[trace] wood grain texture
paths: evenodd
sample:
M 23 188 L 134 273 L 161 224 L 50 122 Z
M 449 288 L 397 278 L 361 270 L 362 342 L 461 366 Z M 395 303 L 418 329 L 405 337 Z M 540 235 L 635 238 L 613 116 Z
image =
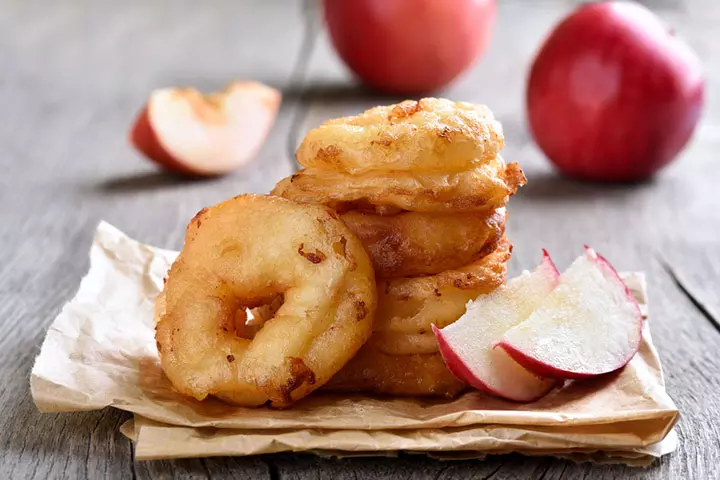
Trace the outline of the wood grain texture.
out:
M 292 170 L 286 142 L 298 100 L 291 95 L 286 99 L 272 134 L 252 168 L 219 180 L 190 182 L 161 173 L 130 149 L 125 138 L 131 122 L 153 88 L 187 84 L 211 91 L 236 78 L 254 78 L 284 90 L 297 83 L 296 64 L 305 29 L 300 5 L 277 2 L 143 2 L 82 1 L 52 5 L 36 2 L 5 2 L 0 9 L 0 189 L 0 376 L 3 387 L 0 391 L 0 478 L 133 478 L 182 477 L 232 472 L 254 478 L 268 474 L 267 464 L 253 460 L 133 463 L 132 445 L 117 430 L 128 415 L 113 410 L 75 415 L 40 415 L 29 398 L 28 379 L 32 363 L 49 323 L 74 292 L 88 266 L 87 253 L 98 220 L 105 219 L 144 241 L 179 249 L 186 223 L 196 210 L 242 192 L 265 192 Z
M 303 5 L 290 2 L 90 1 L 57 3 L 6 1 L 0 9 L 0 273 L 0 452 L 0 478 L 241 478 L 334 479 L 357 478 L 457 479 L 566 478 L 719 479 L 720 447 L 720 334 L 715 324 L 720 314 L 720 203 L 716 192 L 720 179 L 720 44 L 716 41 L 720 7 L 713 0 L 668 0 L 644 2 L 675 26 L 701 56 L 707 68 L 709 94 L 703 123 L 683 157 L 653 182 L 633 187 L 581 185 L 556 176 L 533 144 L 526 129 L 523 108 L 525 71 L 538 42 L 575 2 L 514 0 L 501 2 L 493 46 L 483 60 L 442 95 L 489 104 L 507 129 L 506 158 L 521 162 L 531 182 L 511 203 L 509 234 L 516 246 L 512 269 L 515 273 L 537 261 L 541 247 L 547 247 L 562 267 L 589 243 L 623 269 L 648 272 L 653 333 L 666 369 L 668 389 L 682 412 L 679 450 L 646 469 L 583 465 L 549 458 L 491 457 L 483 461 L 442 462 L 416 455 L 387 458 L 332 459 L 290 454 L 244 458 L 133 462 L 131 444 L 117 430 L 127 415 L 113 410 L 80 414 L 40 415 L 33 406 L 28 391 L 28 374 L 46 329 L 63 304 L 72 296 L 88 265 L 86 254 L 97 222 L 104 218 L 139 240 L 170 248 L 180 248 L 186 222 L 198 209 L 241 192 L 265 192 L 291 171 L 292 151 L 306 131 L 329 117 L 354 113 L 375 104 L 395 101 L 359 89 L 334 55 L 314 16 L 302 12 Z M 158 172 L 126 146 L 126 130 L 152 88 L 185 84 L 212 90 L 235 78 L 253 78 L 282 89 L 285 99 L 276 127 L 255 163 L 245 170 L 219 180 L 189 182 Z

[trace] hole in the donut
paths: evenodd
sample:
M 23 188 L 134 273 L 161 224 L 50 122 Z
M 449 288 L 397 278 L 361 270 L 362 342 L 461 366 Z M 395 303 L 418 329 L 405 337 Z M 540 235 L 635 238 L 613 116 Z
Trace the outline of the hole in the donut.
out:
M 280 294 L 267 303 L 250 309 L 241 309 L 236 311 L 235 318 L 235 332 L 238 337 L 249 339 L 253 339 L 257 333 L 261 330 L 265 322 L 273 318 L 278 310 L 284 302 L 284 296 Z

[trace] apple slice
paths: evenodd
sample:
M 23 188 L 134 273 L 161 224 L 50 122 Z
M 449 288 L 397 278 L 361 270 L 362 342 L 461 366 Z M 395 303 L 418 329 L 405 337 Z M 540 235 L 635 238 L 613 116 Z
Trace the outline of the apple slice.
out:
M 281 99 L 279 91 L 262 84 L 253 82 L 237 82 L 228 86 L 226 90 L 206 95 L 190 88 L 168 88 L 154 91 L 147 105 L 140 113 L 130 133 L 130 142 L 150 159 L 171 171 L 198 176 L 213 176 L 227 173 L 247 163 L 259 150 L 275 120 Z
M 555 380 L 540 377 L 523 368 L 501 349 L 493 348 L 507 330 L 527 319 L 535 308 L 542 303 L 558 283 L 559 274 L 548 254 L 544 252 L 543 262 L 531 272 L 525 272 L 494 292 L 481 296 L 469 304 L 466 313 L 454 323 L 442 329 L 433 326 L 441 354 L 450 371 L 458 378 L 474 387 L 503 398 L 521 402 L 533 401 L 545 395 L 556 384 Z
M 586 255 L 578 258 L 561 276 L 559 285 L 527 320 L 506 332 L 499 344 L 513 359 L 538 375 L 566 378 L 585 378 L 618 370 L 627 364 L 638 350 L 641 339 L 642 317 L 636 301 L 614 269 L 606 260 L 586 246 Z

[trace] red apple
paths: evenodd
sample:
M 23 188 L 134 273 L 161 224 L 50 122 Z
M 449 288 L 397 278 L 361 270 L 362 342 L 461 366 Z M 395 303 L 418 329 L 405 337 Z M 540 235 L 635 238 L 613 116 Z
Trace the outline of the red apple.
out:
M 448 84 L 472 64 L 475 59 L 483 52 L 489 39 L 495 12 L 494 0 L 323 0 L 325 17 L 334 47 L 344 61 L 364 83 L 378 90 L 398 94 L 417 94 L 436 90 Z
M 636 3 L 610 2 L 582 5 L 553 30 L 535 58 L 530 74 L 527 91 L 527 105 L 530 128 L 537 143 L 551 161 L 565 174 L 582 179 L 608 181 L 634 181 L 646 179 L 671 161 L 688 141 L 701 114 L 704 83 L 701 64 L 692 50 L 646 8 Z
M 538 375 L 563 378 L 585 378 L 612 372 L 624 367 L 637 352 L 642 338 L 642 316 L 636 301 L 613 267 L 602 257 L 587 247 L 587 254 L 577 259 L 560 277 L 560 283 L 525 321 L 506 331 L 498 345 L 516 361 Z
M 554 289 L 558 283 L 559 273 L 546 252 L 543 262 L 531 272 L 525 272 L 494 292 L 479 297 L 468 305 L 466 313 L 454 323 L 442 329 L 433 326 L 440 352 L 449 370 L 462 381 L 487 392 L 513 401 L 528 402 L 540 398 L 555 386 L 556 381 L 533 374 L 515 361 L 502 349 L 494 348 L 494 344 L 501 340 L 506 331 L 527 319 Z
M 206 95 L 189 88 L 170 88 L 153 91 L 150 99 L 137 118 L 130 132 L 131 143 L 151 160 L 171 171 L 196 176 L 213 176 L 227 173 L 240 167 L 253 158 L 263 143 L 276 117 L 281 97 L 278 91 L 262 84 L 251 82 L 235 82 L 224 91 Z

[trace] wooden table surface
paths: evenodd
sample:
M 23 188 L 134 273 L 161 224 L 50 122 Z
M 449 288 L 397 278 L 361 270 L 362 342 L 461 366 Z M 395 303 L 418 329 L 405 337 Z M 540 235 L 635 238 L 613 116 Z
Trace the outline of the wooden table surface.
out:
M 312 4 L 259 1 L 91 1 L 57 2 L 4 0 L 0 5 L 0 335 L 0 478 L 332 478 L 613 478 L 700 479 L 720 478 L 720 171 L 720 6 L 713 0 L 658 0 L 645 2 L 677 29 L 700 55 L 707 69 L 707 102 L 703 121 L 681 159 L 650 183 L 632 186 L 600 186 L 574 183 L 555 174 L 527 134 L 523 105 L 525 76 L 531 56 L 548 29 L 575 5 L 570 1 L 501 1 L 491 51 L 466 75 L 441 94 L 450 98 L 488 104 L 506 127 L 506 159 L 521 162 L 530 182 L 511 202 L 509 235 L 516 246 L 511 273 L 534 264 L 541 246 L 549 249 L 560 265 L 566 265 L 588 242 L 624 270 L 644 270 L 648 275 L 653 333 L 664 365 L 669 392 L 681 411 L 679 450 L 646 469 L 571 463 L 546 457 L 499 456 L 482 461 L 442 462 L 419 456 L 338 460 L 291 454 L 243 458 L 133 462 L 133 445 L 117 431 L 128 415 L 113 409 L 89 413 L 46 415 L 38 413 L 29 394 L 28 376 L 47 328 L 64 303 L 72 297 L 88 265 L 87 255 L 94 228 L 104 218 L 135 238 L 164 247 L 180 248 L 187 220 L 202 207 L 243 192 L 265 192 L 291 171 L 293 152 L 303 134 L 323 120 L 397 99 L 374 96 L 357 87 L 334 55 Z M 222 179 L 188 182 L 161 173 L 128 147 L 125 135 L 134 116 L 153 88 L 170 85 L 193 85 L 209 91 L 239 78 L 257 79 L 283 90 L 284 101 L 276 126 L 256 161 L 245 170 Z

